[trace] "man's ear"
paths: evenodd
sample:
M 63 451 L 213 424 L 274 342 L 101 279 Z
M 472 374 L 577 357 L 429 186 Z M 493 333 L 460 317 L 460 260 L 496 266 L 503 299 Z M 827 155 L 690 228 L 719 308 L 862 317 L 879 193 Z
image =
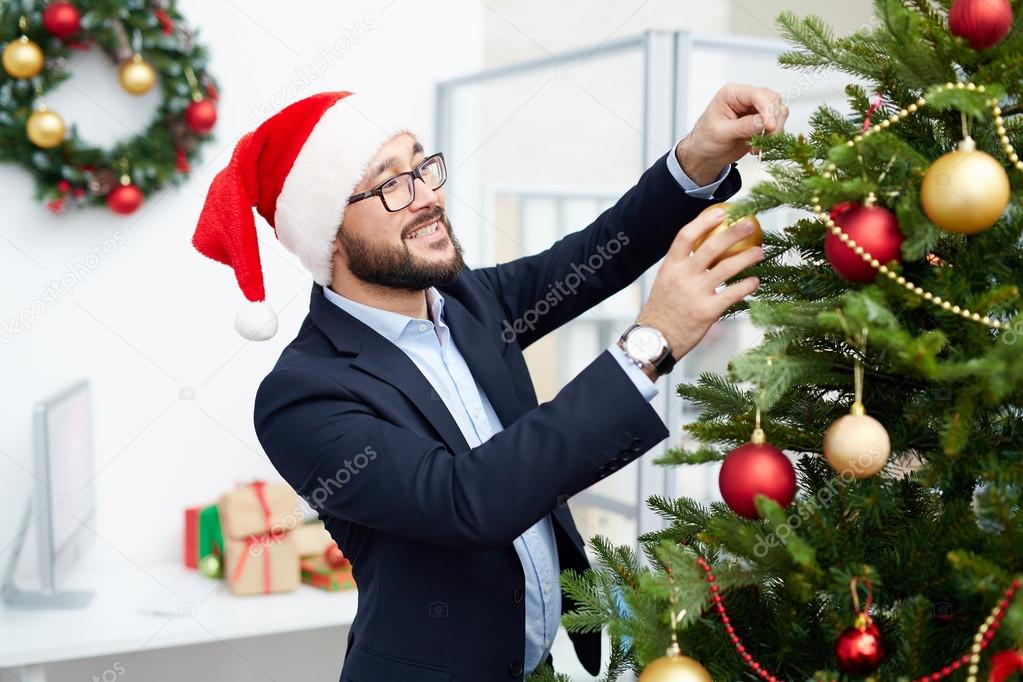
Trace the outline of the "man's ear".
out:
M 339 228 L 332 242 L 332 256 L 341 253 L 340 234 L 340 228 Z

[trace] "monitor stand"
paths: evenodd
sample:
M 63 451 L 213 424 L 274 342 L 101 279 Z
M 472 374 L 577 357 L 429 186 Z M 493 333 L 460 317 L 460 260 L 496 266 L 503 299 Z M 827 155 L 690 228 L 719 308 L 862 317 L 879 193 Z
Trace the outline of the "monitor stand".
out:
M 10 608 L 39 609 L 79 609 L 87 607 L 95 593 L 90 591 L 58 591 L 50 589 L 32 591 L 20 589 L 15 583 L 15 572 L 25 538 L 31 525 L 30 520 L 33 506 L 31 498 L 27 504 L 17 536 L 9 558 L 0 592 L 4 603 Z

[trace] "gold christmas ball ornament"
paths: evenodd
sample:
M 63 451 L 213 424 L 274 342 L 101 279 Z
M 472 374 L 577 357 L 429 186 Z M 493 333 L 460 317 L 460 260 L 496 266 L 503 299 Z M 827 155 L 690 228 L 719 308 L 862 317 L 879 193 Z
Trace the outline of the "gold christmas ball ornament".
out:
M 934 224 L 947 232 L 969 235 L 980 233 L 990 228 L 1001 216 L 1010 201 L 1010 181 L 1002 165 L 990 155 L 977 149 L 973 140 L 967 136 L 960 144 L 957 150 L 947 153 L 931 164 L 924 177 L 920 191 L 920 201 L 925 213 Z
M 823 444 L 824 456 L 835 471 L 843 478 L 863 479 L 874 475 L 884 467 L 890 455 L 891 447 L 889 435 L 881 423 L 866 413 L 862 404 L 858 402 L 853 405 L 851 412 L 832 423 L 825 434 Z
M 695 252 L 705 241 L 714 235 L 725 231 L 734 224 L 748 219 L 754 224 L 754 231 L 750 236 L 733 245 L 710 264 L 712 268 L 725 258 L 736 255 L 750 248 L 763 245 L 763 232 L 760 224 L 755 214 L 737 219 L 731 220 L 727 217 L 720 224 L 706 232 L 697 239 L 692 247 Z M 701 214 L 717 208 L 728 210 L 730 203 L 716 203 L 707 207 Z
M 27 136 L 32 143 L 41 148 L 48 149 L 58 146 L 64 141 L 66 126 L 60 115 L 41 106 L 29 116 L 26 128 Z
M 646 667 L 638 678 L 638 682 L 712 682 L 712 678 L 706 669 L 697 661 L 681 654 L 670 653 L 653 661 Z
M 43 70 L 44 56 L 40 46 L 23 34 L 19 39 L 11 41 L 5 46 L 2 56 L 2 62 L 5 72 L 15 79 L 27 79 L 33 77 Z
M 157 76 L 153 67 L 137 53 L 121 65 L 118 72 L 118 79 L 122 88 L 133 95 L 141 95 L 146 93 L 155 85 Z

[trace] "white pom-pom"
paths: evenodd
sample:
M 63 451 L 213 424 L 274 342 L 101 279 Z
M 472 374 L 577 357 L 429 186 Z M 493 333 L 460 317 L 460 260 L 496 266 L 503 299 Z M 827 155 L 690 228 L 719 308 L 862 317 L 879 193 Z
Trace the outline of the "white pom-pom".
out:
M 244 338 L 255 341 L 262 341 L 272 338 L 277 330 L 277 317 L 271 306 L 263 300 L 256 302 L 248 302 L 239 309 L 235 319 L 235 329 Z

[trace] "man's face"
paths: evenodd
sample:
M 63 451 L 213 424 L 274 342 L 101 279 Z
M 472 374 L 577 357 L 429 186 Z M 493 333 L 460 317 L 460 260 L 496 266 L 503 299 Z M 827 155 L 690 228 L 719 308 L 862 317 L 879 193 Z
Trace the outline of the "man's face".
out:
M 414 181 L 415 194 L 412 203 L 397 212 L 388 211 L 378 195 L 350 204 L 345 211 L 344 219 L 334 243 L 333 267 L 336 273 L 342 266 L 365 282 L 398 289 L 418 291 L 452 282 L 464 267 L 462 248 L 452 233 L 444 208 L 444 188 L 433 190 L 420 179 Z M 385 144 L 371 162 L 365 175 L 353 193 L 368 191 L 400 173 L 413 170 L 425 157 L 422 147 L 411 135 L 403 134 L 395 137 Z M 419 231 L 426 227 L 426 234 Z

